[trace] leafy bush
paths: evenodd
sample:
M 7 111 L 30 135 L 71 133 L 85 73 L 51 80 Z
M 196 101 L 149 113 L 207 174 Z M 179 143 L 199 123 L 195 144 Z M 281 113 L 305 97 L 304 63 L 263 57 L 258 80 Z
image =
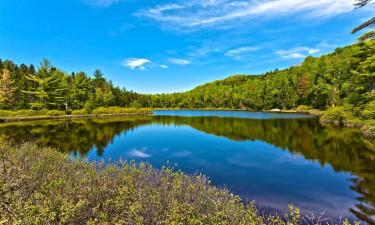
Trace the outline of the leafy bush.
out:
M 0 110 L 0 116 L 3 117 L 23 117 L 42 116 L 56 116 L 65 115 L 65 111 L 53 110 L 41 109 L 43 110 L 19 110 L 15 111 L 7 110 Z
M 301 105 L 297 107 L 296 110 L 298 112 L 307 112 L 312 108 L 306 105 Z
M 352 109 L 350 106 L 346 105 L 344 106 L 332 107 L 327 109 L 323 114 L 321 117 L 321 121 L 325 122 L 329 122 L 344 123 L 350 120 L 354 119 L 354 117 L 352 113 Z
M 46 112 L 45 115 L 50 116 L 60 116 L 65 115 L 65 112 L 64 111 L 54 110 L 50 110 Z
M 364 106 L 364 108 L 362 112 L 362 117 L 365 119 L 369 119 L 374 120 L 375 118 L 375 101 L 372 101 L 368 103 Z
M 73 115 L 83 115 L 90 114 L 84 109 L 79 109 L 81 110 L 76 110 L 72 111 L 71 115 L 72 114 Z
M 100 107 L 98 108 L 93 110 L 92 113 L 93 114 L 118 114 L 135 113 L 150 113 L 151 111 L 150 109 L 142 108 L 144 109 L 138 108 L 130 108 L 112 107 Z

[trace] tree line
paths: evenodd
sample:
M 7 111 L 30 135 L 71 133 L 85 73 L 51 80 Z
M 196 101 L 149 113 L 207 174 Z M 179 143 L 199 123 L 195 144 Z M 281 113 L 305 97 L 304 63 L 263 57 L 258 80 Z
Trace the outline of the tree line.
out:
M 85 109 L 89 111 L 97 107 L 105 106 L 168 108 L 218 108 L 264 110 L 276 108 L 283 109 L 291 109 L 302 105 L 323 110 L 331 106 L 348 105 L 359 110 L 375 107 L 375 40 L 368 40 L 354 45 L 336 49 L 333 53 L 319 57 L 307 57 L 301 65 L 281 70 L 277 70 L 260 75 L 236 75 L 223 80 L 216 81 L 199 86 L 192 90 L 187 92 L 168 94 L 143 95 L 114 86 L 111 81 L 106 80 L 102 72 L 98 69 L 90 76 L 83 72 L 67 74 L 52 66 L 48 60 L 43 60 L 36 70 L 34 65 L 27 66 L 23 63 L 19 66 L 8 60 L 0 61 L 0 109 L 49 109 L 68 110 Z
M 80 72 L 68 74 L 53 66 L 50 61 L 44 59 L 36 69 L 34 65 L 16 64 L 10 60 L 2 61 L 0 58 L 0 109 L 10 110 L 31 109 L 38 110 L 43 109 L 66 110 L 86 109 L 90 111 L 95 108 L 100 107 L 118 106 L 125 107 L 139 107 L 145 97 L 132 91 L 128 91 L 124 88 L 114 86 L 111 81 L 107 80 L 99 69 L 95 70 L 91 77 L 84 72 Z
M 282 109 L 291 109 L 301 105 L 305 105 L 309 107 L 323 110 L 331 106 L 336 106 L 345 104 L 362 108 L 369 104 L 374 104 L 375 96 L 375 39 L 355 44 L 351 46 L 336 49 L 333 53 L 318 58 L 314 57 L 307 57 L 301 65 L 282 70 L 277 70 L 256 76 L 252 75 L 236 75 L 223 80 L 215 81 L 198 87 L 190 91 L 182 93 L 169 94 L 149 95 L 149 106 L 163 108 L 175 107 L 184 108 L 216 108 L 249 109 L 260 110 L 277 108 Z

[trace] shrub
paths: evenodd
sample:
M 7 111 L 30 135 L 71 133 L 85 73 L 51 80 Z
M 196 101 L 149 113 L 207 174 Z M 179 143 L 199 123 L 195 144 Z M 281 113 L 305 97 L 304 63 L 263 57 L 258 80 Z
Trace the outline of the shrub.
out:
M 135 113 L 150 113 L 151 111 L 150 109 L 142 108 L 144 109 L 136 108 L 123 108 L 115 106 L 116 107 L 100 107 L 92 111 L 92 114 L 118 114 Z
M 87 109 L 79 109 L 81 110 L 76 110 L 72 111 L 72 113 L 70 114 L 75 115 L 83 115 L 90 114 L 85 110 Z
M 46 112 L 45 111 L 45 115 L 50 116 L 60 116 L 65 115 L 65 112 L 64 111 L 54 110 L 50 110 Z
M 306 105 L 301 105 L 297 107 L 296 110 L 298 112 L 308 112 L 310 109 L 310 107 Z
M 361 115 L 362 115 L 363 118 L 366 119 L 374 120 L 375 118 L 375 101 L 372 101 L 370 102 L 365 105 Z
M 334 122 L 339 123 L 341 124 L 346 122 L 347 121 L 354 119 L 354 117 L 352 113 L 352 109 L 350 106 L 346 105 L 344 106 L 332 107 L 327 109 L 323 114 L 321 117 L 321 121 L 326 122 Z
M 68 109 L 69 110 L 65 110 L 65 114 L 67 115 L 71 115 L 72 114 L 72 110 Z

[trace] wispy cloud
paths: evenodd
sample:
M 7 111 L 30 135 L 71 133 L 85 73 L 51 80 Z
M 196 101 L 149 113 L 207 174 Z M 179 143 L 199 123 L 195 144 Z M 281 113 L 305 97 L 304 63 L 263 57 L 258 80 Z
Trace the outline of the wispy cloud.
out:
M 182 66 L 187 65 L 192 63 L 189 61 L 189 60 L 177 58 L 170 58 L 169 61 L 174 64 L 180 65 L 184 65 Z
M 306 56 L 315 54 L 321 51 L 320 50 L 320 49 L 305 47 L 297 47 L 292 49 L 286 50 L 282 50 L 276 51 L 276 55 L 277 54 L 283 58 L 288 59 L 294 59 L 305 58 Z
M 268 18 L 291 15 L 299 13 L 319 19 L 345 13 L 351 11 L 353 8 L 351 0 L 315 0 L 311 1 L 305 0 L 200 0 L 182 1 L 172 4 L 165 4 L 137 12 L 136 15 L 153 19 L 169 27 L 186 28 L 197 28 L 206 26 L 214 26 L 221 23 L 235 24 L 232 21 L 245 20 L 249 20 L 253 18 Z
M 142 158 L 146 158 L 151 157 L 151 154 L 149 154 L 145 153 L 145 150 L 147 149 L 133 149 L 133 150 L 129 152 L 129 155 L 132 157 Z
M 84 0 L 87 4 L 95 7 L 107 7 L 113 4 L 120 2 L 120 0 Z
M 256 51 L 260 48 L 256 47 L 248 46 L 243 46 L 238 48 L 232 49 L 228 51 L 224 54 L 225 56 L 232 57 L 234 59 L 238 60 L 242 59 L 243 55 L 248 53 L 251 52 Z
M 136 69 L 145 70 L 147 67 L 151 62 L 149 59 L 141 58 L 132 58 L 128 59 L 125 59 L 122 63 L 122 65 L 127 67 L 131 69 Z
M 162 64 L 159 66 L 164 69 L 170 68 L 166 65 Z

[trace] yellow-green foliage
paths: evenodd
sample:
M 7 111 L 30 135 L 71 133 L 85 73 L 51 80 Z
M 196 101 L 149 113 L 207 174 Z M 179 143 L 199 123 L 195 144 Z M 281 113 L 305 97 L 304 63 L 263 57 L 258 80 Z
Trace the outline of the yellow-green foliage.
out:
M 81 110 L 76 110 L 72 111 L 72 113 L 70 114 L 75 115 L 84 115 L 88 114 L 87 110 L 83 109 L 79 109 Z
M 375 101 L 372 101 L 368 103 L 364 106 L 364 108 L 362 112 L 362 117 L 366 119 L 375 119 Z
M 0 117 L 24 117 L 43 116 L 56 116 L 65 115 L 65 111 L 53 110 L 41 109 L 43 110 L 18 110 L 14 111 L 10 110 L 0 110 Z
M 312 108 L 306 105 L 301 105 L 297 107 L 296 110 L 298 112 L 307 112 Z
M 261 225 L 265 224 L 284 225 L 299 225 L 301 220 L 300 210 L 289 205 L 290 212 L 283 218 L 273 215 L 260 215 L 254 203 L 244 205 L 239 198 L 226 190 L 213 187 L 205 176 L 187 176 L 180 172 L 175 172 L 169 168 L 155 170 L 149 164 L 121 163 L 114 165 L 95 164 L 79 160 L 71 160 L 68 155 L 62 154 L 51 148 L 41 148 L 31 143 L 27 143 L 20 146 L 10 146 L 3 143 L 0 148 L 0 223 L 5 224 L 169 224 L 185 224 L 214 225 L 218 224 Z
M 0 110 L 0 117 L 27 117 L 50 116 L 60 116 L 69 114 L 74 115 L 85 115 L 90 114 L 84 109 L 77 110 L 66 112 L 68 111 L 51 110 L 43 109 L 41 110 Z M 110 107 L 99 107 L 91 112 L 91 114 L 121 114 L 132 113 L 149 114 L 153 111 L 152 110 L 147 108 L 132 108 Z
M 130 108 L 112 107 L 100 107 L 98 108 L 93 110 L 92 113 L 93 114 L 118 114 L 135 113 L 151 113 L 151 109 L 145 108 Z
M 325 111 L 321 117 L 321 120 L 324 121 L 334 122 L 343 123 L 348 120 L 350 120 L 354 119 L 354 117 L 352 113 L 352 109 L 350 107 L 346 106 L 339 106 L 337 107 L 333 107 L 329 108 Z

